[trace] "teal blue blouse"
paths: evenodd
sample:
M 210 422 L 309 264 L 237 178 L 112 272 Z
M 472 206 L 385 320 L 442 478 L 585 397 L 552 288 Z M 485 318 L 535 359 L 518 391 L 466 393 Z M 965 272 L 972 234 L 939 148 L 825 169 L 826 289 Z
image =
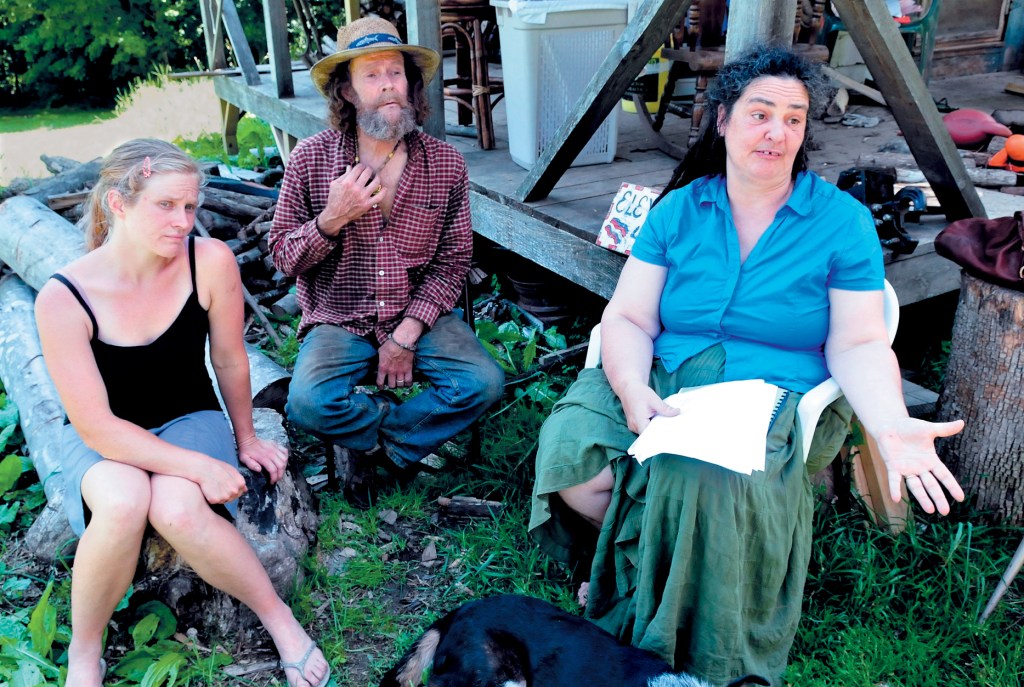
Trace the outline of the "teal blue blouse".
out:
M 869 210 L 856 200 L 812 172 L 802 172 L 795 181 L 794 192 L 741 265 L 737 238 L 723 176 L 705 177 L 670 193 L 652 209 L 631 253 L 635 258 L 668 269 L 666 284 L 660 300 L 661 334 L 656 338 L 654 351 L 670 372 L 711 344 L 722 343 L 726 352 L 725 381 L 761 378 L 784 388 L 804 392 L 829 377 L 823 351 L 829 323 L 828 288 L 858 291 L 882 290 L 884 275 L 882 252 Z

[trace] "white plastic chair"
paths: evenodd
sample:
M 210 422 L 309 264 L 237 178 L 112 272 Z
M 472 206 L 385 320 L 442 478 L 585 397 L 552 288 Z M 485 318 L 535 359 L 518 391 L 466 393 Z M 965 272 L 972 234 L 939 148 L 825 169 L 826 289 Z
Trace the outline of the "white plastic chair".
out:
M 805 393 L 796 407 L 801 429 L 804 462 L 807 460 L 813 436 L 819 418 L 824 409 L 840 397 L 842 392 L 837 382 L 830 377 Z M 897 294 L 889 282 L 884 280 L 884 318 L 890 344 L 894 341 L 899 321 L 899 304 Z M 600 363 L 600 346 L 601 340 L 600 323 L 592 331 L 585 361 L 585 367 L 594 368 Z

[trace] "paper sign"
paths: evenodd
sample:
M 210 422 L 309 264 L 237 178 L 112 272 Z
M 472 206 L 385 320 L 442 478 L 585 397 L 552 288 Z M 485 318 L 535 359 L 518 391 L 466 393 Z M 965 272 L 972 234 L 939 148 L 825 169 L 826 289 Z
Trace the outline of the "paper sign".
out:
M 628 255 L 653 203 L 660 193 L 660 189 L 652 188 L 630 183 L 623 183 L 614 198 L 596 240 L 597 245 Z

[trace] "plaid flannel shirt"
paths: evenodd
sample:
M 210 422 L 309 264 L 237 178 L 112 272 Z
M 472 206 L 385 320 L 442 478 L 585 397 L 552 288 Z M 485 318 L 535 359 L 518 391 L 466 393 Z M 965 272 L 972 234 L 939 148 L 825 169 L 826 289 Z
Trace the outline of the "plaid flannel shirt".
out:
M 314 326 L 325 323 L 341 326 L 357 335 L 374 337 L 382 344 L 404 317 L 413 317 L 431 328 L 439 315 L 452 311 L 471 263 L 472 243 L 468 173 L 464 158 L 450 145 L 417 131 L 407 135 L 408 160 L 398 185 L 389 221 L 375 208 L 343 228 L 337 237 L 328 238 L 316 228 L 315 219 L 326 205 L 330 182 L 355 162 L 356 134 L 327 130 L 301 141 L 290 154 L 268 240 L 276 267 L 289 276 L 297 276 L 297 295 L 302 314 L 299 330 L 300 338 Z

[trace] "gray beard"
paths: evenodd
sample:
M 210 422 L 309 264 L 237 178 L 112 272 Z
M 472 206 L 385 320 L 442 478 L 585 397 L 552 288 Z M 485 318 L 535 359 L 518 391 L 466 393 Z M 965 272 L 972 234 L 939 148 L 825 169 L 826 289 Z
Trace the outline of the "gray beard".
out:
M 385 115 L 375 109 L 369 111 L 360 109 L 357 113 L 357 123 L 361 131 L 372 139 L 383 141 L 394 141 L 407 135 L 416 129 L 415 115 L 411 107 L 406 106 L 401 108 L 401 114 L 397 121 L 393 123 L 388 120 Z

